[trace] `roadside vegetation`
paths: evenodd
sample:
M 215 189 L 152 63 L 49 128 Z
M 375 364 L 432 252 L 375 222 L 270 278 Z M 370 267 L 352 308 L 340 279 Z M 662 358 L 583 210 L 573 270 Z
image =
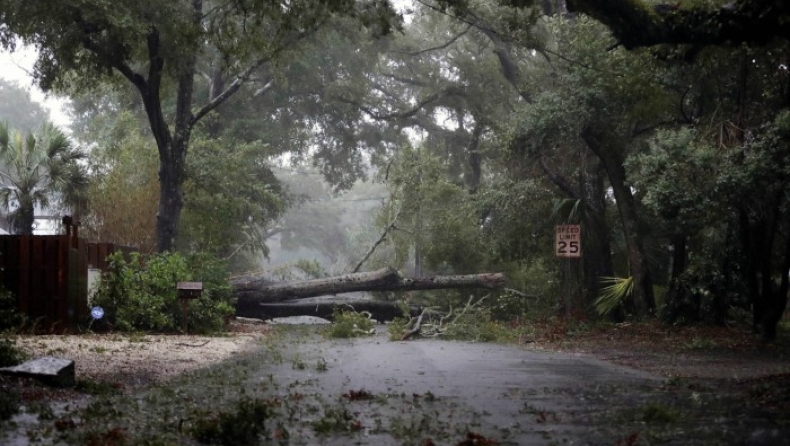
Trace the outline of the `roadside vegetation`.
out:
M 102 279 L 93 299 L 93 305 L 104 308 L 104 318 L 91 322 L 93 330 L 142 331 L 173 333 L 182 330 L 182 307 L 178 297 L 175 283 L 180 282 L 202 282 L 202 291 L 198 299 L 190 299 L 187 323 L 189 332 L 200 334 L 223 332 L 227 319 L 235 313 L 232 291 L 228 281 L 226 265 L 208 255 L 186 255 L 171 253 L 147 256 L 144 261 L 138 253 L 131 253 L 128 262 L 120 252 L 108 256 L 109 270 L 102 275 Z

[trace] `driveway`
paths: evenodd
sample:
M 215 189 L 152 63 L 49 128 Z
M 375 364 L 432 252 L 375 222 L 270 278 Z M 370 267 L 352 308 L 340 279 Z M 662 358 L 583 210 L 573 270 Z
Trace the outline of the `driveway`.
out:
M 485 343 L 470 343 L 425 339 L 395 342 L 387 340 L 383 325 L 374 337 L 345 340 L 328 340 L 318 337 L 292 344 L 288 350 L 288 358 L 279 365 L 265 371 L 281 378 L 281 385 L 329 402 L 338 402 L 347 407 L 364 428 L 354 439 L 359 445 L 420 444 L 430 439 L 437 444 L 458 444 L 469 431 L 502 444 L 527 445 L 545 445 L 549 440 L 561 444 L 594 442 L 598 436 L 587 424 L 590 415 L 600 409 L 595 400 L 597 396 L 622 396 L 632 392 L 634 404 L 640 404 L 637 393 L 659 387 L 664 380 L 646 373 L 588 358 L 563 354 L 534 352 L 516 347 Z M 348 444 L 348 437 L 321 438 L 321 444 Z M 296 435 L 310 441 L 309 429 Z M 603 443 L 611 445 L 616 439 L 609 438 Z M 325 361 L 326 369 L 314 366 Z

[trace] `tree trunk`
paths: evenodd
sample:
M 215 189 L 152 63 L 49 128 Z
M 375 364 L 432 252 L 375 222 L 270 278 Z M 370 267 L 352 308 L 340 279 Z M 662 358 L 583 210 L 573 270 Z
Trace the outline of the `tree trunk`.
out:
M 346 300 L 339 301 L 335 299 L 297 299 L 279 303 L 263 303 L 251 300 L 240 302 L 236 307 L 236 316 L 262 319 L 298 316 L 313 316 L 332 320 L 335 308 L 347 308 L 359 312 L 366 311 L 370 313 L 372 318 L 379 321 L 387 321 L 404 316 L 401 307 L 395 302 L 366 299 Z
M 611 249 L 611 240 L 609 228 L 606 221 L 606 191 L 604 185 L 605 170 L 598 159 L 593 160 L 587 159 L 589 167 L 584 173 L 584 200 L 587 212 L 583 221 L 582 233 L 583 255 L 582 259 L 584 272 L 584 298 L 583 305 L 590 306 L 598 296 L 602 277 L 614 277 L 614 270 Z M 624 318 L 619 310 L 612 313 L 615 320 L 619 322 Z
M 687 258 L 687 250 L 686 248 L 687 238 L 684 233 L 678 232 L 669 237 L 672 248 L 670 275 L 669 283 L 667 291 L 665 295 L 665 308 L 663 314 L 663 321 L 668 324 L 673 324 L 682 318 L 686 323 L 695 322 L 699 319 L 699 313 L 700 307 L 699 302 L 688 302 L 688 298 L 686 288 L 681 285 L 679 278 L 686 270 Z
M 35 222 L 34 209 L 34 204 L 29 200 L 24 199 L 20 202 L 19 207 L 12 215 L 12 225 L 14 234 L 19 235 L 33 235 L 33 227 Z
M 747 266 L 749 270 L 749 282 L 753 303 L 753 318 L 754 328 L 764 341 L 774 341 L 777 334 L 776 328 L 787 306 L 787 295 L 790 282 L 788 275 L 790 268 L 790 237 L 786 237 L 781 251 L 775 254 L 774 249 L 781 227 L 785 227 L 787 218 L 781 209 L 782 195 L 778 192 L 769 211 L 758 222 L 749 222 L 746 211 L 741 212 L 742 237 L 748 257 Z
M 147 79 L 123 65 L 117 67 L 125 77 L 133 83 L 140 93 L 152 133 L 155 139 L 159 155 L 160 167 L 159 171 L 160 197 L 157 218 L 157 248 L 159 252 L 169 251 L 173 249 L 180 215 L 183 205 L 183 184 L 185 177 L 185 163 L 186 153 L 192 130 L 194 117 L 192 107 L 197 55 L 196 51 L 184 55 L 177 83 L 176 107 L 172 132 L 163 113 L 160 93 L 165 67 L 161 53 L 160 33 L 155 28 L 148 31 L 146 38 L 149 62 Z M 202 0 L 192 0 L 194 25 L 199 26 L 202 15 Z
M 582 133 L 582 137 L 589 147 L 601 160 L 607 172 L 619 212 L 626 240 L 633 283 L 633 297 L 636 313 L 642 315 L 655 311 L 655 301 L 652 286 L 652 282 L 642 235 L 639 226 L 638 214 L 635 201 L 630 188 L 626 183 L 626 174 L 623 165 L 624 159 L 622 150 L 618 147 L 610 147 L 606 140 L 606 135 L 588 126 Z
M 441 289 L 496 288 L 504 286 L 505 282 L 504 274 L 498 273 L 486 273 L 470 275 L 437 276 L 433 277 L 409 279 L 402 277 L 395 269 L 385 268 L 376 271 L 350 274 L 326 278 L 278 283 L 268 283 L 263 279 L 252 277 L 239 277 L 231 280 L 240 305 L 247 305 L 250 301 L 261 303 L 275 303 L 294 299 L 353 292 L 372 291 L 400 291 Z

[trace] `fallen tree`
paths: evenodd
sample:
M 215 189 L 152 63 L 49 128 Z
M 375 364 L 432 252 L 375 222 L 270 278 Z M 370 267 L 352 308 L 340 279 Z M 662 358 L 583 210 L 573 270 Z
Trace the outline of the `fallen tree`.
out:
M 403 310 L 396 302 L 368 299 L 343 300 L 331 299 L 295 299 L 284 302 L 274 303 L 264 303 L 246 300 L 238 303 L 236 309 L 236 314 L 245 317 L 266 320 L 276 318 L 299 316 L 314 316 L 333 321 L 333 313 L 337 307 L 354 311 L 371 313 L 371 318 L 380 321 L 387 321 L 403 315 Z
M 327 318 L 338 303 L 330 299 L 305 301 L 307 298 L 357 292 L 388 291 L 407 291 L 448 289 L 499 288 L 505 286 L 505 276 L 500 273 L 487 273 L 467 275 L 452 275 L 413 279 L 403 277 L 393 268 L 385 268 L 376 271 L 348 274 L 325 278 L 274 283 L 263 278 L 247 276 L 231 279 L 238 300 L 236 314 L 240 316 L 267 319 L 275 317 L 302 315 L 312 315 Z M 343 300 L 342 305 L 349 305 L 359 311 L 369 311 L 376 319 L 387 320 L 399 315 L 399 309 L 394 303 L 367 299 Z
M 500 273 L 488 273 L 465 275 L 451 275 L 412 279 L 403 277 L 393 268 L 384 268 L 377 271 L 347 274 L 325 278 L 273 283 L 262 278 L 245 276 L 230 279 L 239 302 L 252 301 L 260 303 L 274 303 L 303 298 L 357 292 L 384 291 L 409 291 L 446 289 L 499 288 L 505 286 L 505 276 Z

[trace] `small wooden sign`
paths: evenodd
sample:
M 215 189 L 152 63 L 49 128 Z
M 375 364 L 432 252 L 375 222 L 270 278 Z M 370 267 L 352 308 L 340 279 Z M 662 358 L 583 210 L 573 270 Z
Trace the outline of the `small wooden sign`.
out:
M 557 257 L 572 258 L 577 258 L 581 257 L 581 225 L 558 225 L 554 228 L 556 233 L 555 240 L 555 253 Z

